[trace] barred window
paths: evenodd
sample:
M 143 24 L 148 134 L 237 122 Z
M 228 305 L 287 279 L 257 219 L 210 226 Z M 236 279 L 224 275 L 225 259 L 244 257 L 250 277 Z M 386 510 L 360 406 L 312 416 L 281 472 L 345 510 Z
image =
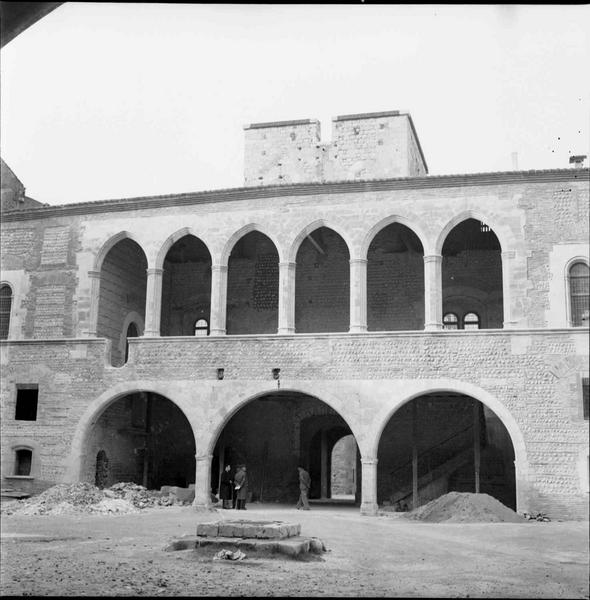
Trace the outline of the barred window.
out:
M 445 314 L 443 318 L 443 329 L 448 330 L 457 330 L 459 327 L 459 321 L 458 316 L 454 313 L 450 312 Z
M 480 320 L 477 314 L 473 312 L 469 312 L 464 315 L 463 320 L 463 328 L 467 330 L 470 329 L 480 329 Z
M 208 323 L 206 319 L 199 319 L 195 322 L 194 331 L 194 336 L 207 336 L 209 333 L 209 328 Z
M 9 285 L 4 284 L 0 288 L 0 339 L 7 339 L 9 333 L 10 317 L 12 301 L 12 291 Z
M 590 310 L 589 279 L 589 269 L 588 265 L 582 262 L 576 262 L 571 267 L 568 274 L 570 298 L 571 318 L 571 324 L 575 327 L 583 326 L 589 324 Z

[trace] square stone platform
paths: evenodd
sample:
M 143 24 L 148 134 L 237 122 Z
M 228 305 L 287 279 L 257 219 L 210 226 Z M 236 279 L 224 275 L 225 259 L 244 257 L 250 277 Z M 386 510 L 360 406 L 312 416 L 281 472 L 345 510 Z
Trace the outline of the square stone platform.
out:
M 281 554 L 294 558 L 301 558 L 311 553 L 320 554 L 326 551 L 324 543 L 317 538 L 300 536 L 301 525 L 276 521 L 223 520 L 215 522 L 201 523 L 197 525 L 197 536 L 188 535 L 172 541 L 165 547 L 165 551 L 212 548 L 213 553 L 223 549 L 240 550 L 244 552 L 271 555 Z
M 301 529 L 301 524 L 286 523 L 279 521 L 260 521 L 238 520 L 222 520 L 222 521 L 203 523 L 198 524 L 196 534 L 203 537 L 212 538 L 221 537 L 232 538 L 280 539 L 283 539 L 300 535 Z

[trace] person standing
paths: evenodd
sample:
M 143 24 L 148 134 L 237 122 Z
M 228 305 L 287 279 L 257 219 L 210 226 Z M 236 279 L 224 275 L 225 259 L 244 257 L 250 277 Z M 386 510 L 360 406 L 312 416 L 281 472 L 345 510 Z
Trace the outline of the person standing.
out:
M 247 488 L 248 481 L 247 480 L 246 466 L 242 464 L 243 465 L 239 465 L 236 473 L 234 477 L 234 482 L 236 498 L 236 510 L 246 510 Z
M 227 464 L 221 476 L 220 487 L 220 492 L 219 496 L 222 501 L 222 508 L 225 509 L 231 508 L 233 492 L 232 485 L 233 481 L 231 475 L 231 465 Z
M 303 467 L 299 466 L 298 469 L 299 474 L 299 478 L 300 496 L 296 506 L 297 509 L 303 508 L 303 510 L 310 510 L 308 500 L 308 496 L 311 483 L 311 479 L 309 474 Z

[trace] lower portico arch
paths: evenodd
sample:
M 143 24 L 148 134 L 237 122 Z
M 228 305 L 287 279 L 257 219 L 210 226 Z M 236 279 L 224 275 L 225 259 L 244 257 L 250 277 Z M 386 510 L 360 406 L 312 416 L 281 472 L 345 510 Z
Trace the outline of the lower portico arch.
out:
M 84 479 L 88 459 L 88 442 L 95 426 L 108 409 L 123 398 L 143 394 L 157 395 L 170 403 L 186 421 L 192 434 L 191 442 L 196 445 L 199 420 L 196 413 L 195 406 L 185 385 L 142 380 L 121 383 L 114 386 L 93 400 L 88 406 L 79 420 L 75 432 L 65 470 L 64 482 L 73 483 Z
M 332 448 L 341 435 L 352 434 L 358 441 L 360 434 L 360 421 L 357 409 L 359 402 L 351 402 L 350 392 L 345 388 L 336 395 L 328 390 L 327 382 L 301 382 L 270 386 L 265 382 L 262 386 L 257 382 L 242 383 L 226 381 L 215 387 L 216 405 L 226 407 L 215 412 L 215 421 L 210 420 L 206 439 L 200 439 L 203 454 L 197 458 L 197 505 L 206 506 L 210 504 L 209 490 L 217 491 L 219 474 L 225 464 L 231 464 L 233 472 L 239 463 L 246 463 L 249 474 L 249 487 L 253 500 L 295 502 L 298 491 L 296 466 L 301 462 L 312 473 L 312 497 L 329 500 L 330 456 Z M 265 457 L 271 457 L 267 472 L 262 466 L 268 462 Z M 322 436 L 323 448 L 319 449 Z
M 494 396 L 482 388 L 470 383 L 447 379 L 436 379 L 438 380 L 396 382 L 396 387 L 402 394 L 392 395 L 388 401 L 382 404 L 381 408 L 375 416 L 371 430 L 368 436 L 373 441 L 369 453 L 377 463 L 379 444 L 386 426 L 401 407 L 420 397 L 435 394 L 446 393 L 467 396 L 479 402 L 492 411 L 506 429 L 514 451 L 515 482 L 516 490 L 516 509 L 520 512 L 528 511 L 529 485 L 529 468 L 524 437 L 516 421 L 506 406 Z M 377 498 L 377 471 L 375 466 L 375 476 L 374 481 L 364 483 L 373 487 L 374 491 L 375 503 Z

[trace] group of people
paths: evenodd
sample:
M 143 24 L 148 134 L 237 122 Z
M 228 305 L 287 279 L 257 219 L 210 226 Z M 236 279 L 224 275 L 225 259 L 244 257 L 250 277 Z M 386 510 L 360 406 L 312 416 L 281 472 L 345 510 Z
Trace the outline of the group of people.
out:
M 222 508 L 225 509 L 233 508 L 239 510 L 246 510 L 246 501 L 248 494 L 248 484 L 246 466 L 243 464 L 238 465 L 236 472 L 232 477 L 231 469 L 231 465 L 227 464 L 221 476 L 219 497 L 222 502 Z M 308 498 L 311 481 L 310 475 L 303 467 L 298 466 L 300 495 L 296 507 L 297 509 L 310 510 Z
M 222 508 L 227 509 L 232 508 L 240 510 L 246 510 L 246 502 L 248 491 L 248 485 L 246 467 L 244 464 L 239 464 L 235 473 L 232 477 L 231 470 L 231 465 L 226 465 L 221 477 L 219 496 L 222 501 Z

